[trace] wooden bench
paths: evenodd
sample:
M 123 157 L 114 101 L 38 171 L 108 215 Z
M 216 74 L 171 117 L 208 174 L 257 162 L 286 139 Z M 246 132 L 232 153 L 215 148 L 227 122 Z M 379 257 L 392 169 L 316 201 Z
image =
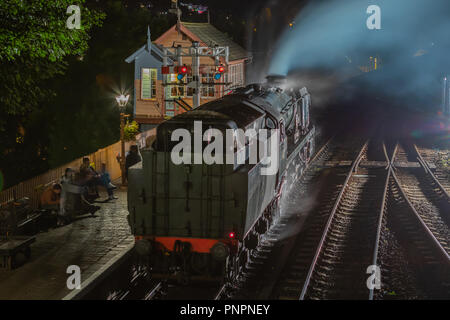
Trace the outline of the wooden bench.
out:
M 26 260 L 26 261 L 30 259 L 31 255 L 31 250 L 30 245 L 35 242 L 36 238 L 34 237 L 20 237 L 16 237 L 8 238 L 9 239 L 0 240 L 0 268 L 11 270 L 17 267 L 20 263 L 20 258 L 19 254 L 22 254 Z

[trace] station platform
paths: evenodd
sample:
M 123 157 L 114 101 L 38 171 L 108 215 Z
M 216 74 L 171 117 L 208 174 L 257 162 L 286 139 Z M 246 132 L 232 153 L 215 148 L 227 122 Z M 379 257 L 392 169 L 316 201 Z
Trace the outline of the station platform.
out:
M 18 268 L 11 271 L 0 269 L 0 300 L 39 300 L 43 299 L 60 300 L 72 292 L 67 287 L 67 279 L 70 275 L 66 273 L 68 266 L 73 265 L 79 266 L 81 270 L 81 283 L 97 272 L 111 260 L 129 250 L 133 246 L 134 240 L 127 221 L 127 197 L 126 190 L 116 190 L 115 194 L 119 199 L 103 203 L 95 203 L 102 208 L 96 212 L 94 216 L 88 215 L 78 217 L 75 221 L 68 225 L 37 234 L 35 243 L 31 244 L 31 259 L 26 263 Z M 101 190 L 100 199 L 106 199 L 106 193 Z

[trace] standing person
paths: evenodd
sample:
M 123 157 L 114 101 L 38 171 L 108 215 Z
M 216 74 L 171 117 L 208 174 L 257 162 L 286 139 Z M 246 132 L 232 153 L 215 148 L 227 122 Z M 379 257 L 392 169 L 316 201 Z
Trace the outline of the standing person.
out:
M 115 186 L 111 183 L 110 174 L 107 172 L 105 163 L 102 163 L 101 168 L 101 175 L 100 175 L 102 183 L 105 187 L 107 191 L 108 195 L 108 199 L 111 200 L 118 199 L 118 198 L 114 196 L 113 190 L 116 189 L 116 186 Z
M 130 148 L 129 154 L 126 156 L 125 169 L 125 173 L 127 180 L 128 178 L 128 169 L 132 166 L 142 161 L 141 157 L 139 154 L 137 145 L 132 145 Z

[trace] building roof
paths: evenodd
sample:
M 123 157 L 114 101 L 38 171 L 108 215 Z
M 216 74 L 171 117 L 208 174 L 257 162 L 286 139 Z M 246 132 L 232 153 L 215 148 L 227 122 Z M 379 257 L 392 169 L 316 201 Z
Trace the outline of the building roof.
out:
M 209 46 L 219 45 L 220 46 L 229 47 L 229 54 L 230 52 L 229 61 L 244 59 L 249 58 L 250 54 L 246 50 L 236 43 L 224 33 L 220 31 L 210 24 L 208 23 L 194 23 L 182 22 L 182 26 L 188 29 L 192 33 L 198 37 L 202 42 Z
M 148 44 L 146 44 L 139 49 L 127 58 L 124 60 L 128 63 L 131 63 L 144 52 L 149 52 L 148 48 Z M 162 59 L 163 55 L 162 51 L 156 44 L 152 44 L 151 49 L 151 54 L 157 59 L 162 62 L 163 61 Z M 169 61 L 171 61 L 170 58 Z

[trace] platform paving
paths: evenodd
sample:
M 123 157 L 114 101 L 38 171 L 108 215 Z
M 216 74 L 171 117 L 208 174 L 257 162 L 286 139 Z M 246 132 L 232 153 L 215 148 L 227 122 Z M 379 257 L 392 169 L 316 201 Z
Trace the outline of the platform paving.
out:
M 81 270 L 81 282 L 87 279 L 109 261 L 129 248 L 134 241 L 126 218 L 128 213 L 126 205 L 127 198 L 126 191 L 120 190 L 115 193 L 119 199 L 97 205 L 102 207 L 94 216 L 86 215 L 66 226 L 49 230 L 48 232 L 40 233 L 36 236 L 36 241 L 31 247 L 31 260 L 17 269 L 10 271 L 0 269 L 0 299 L 61 299 L 71 292 L 67 287 L 66 282 L 69 275 L 66 271 L 68 266 L 73 265 L 79 266 Z M 100 198 L 106 198 L 106 194 L 102 193 Z

